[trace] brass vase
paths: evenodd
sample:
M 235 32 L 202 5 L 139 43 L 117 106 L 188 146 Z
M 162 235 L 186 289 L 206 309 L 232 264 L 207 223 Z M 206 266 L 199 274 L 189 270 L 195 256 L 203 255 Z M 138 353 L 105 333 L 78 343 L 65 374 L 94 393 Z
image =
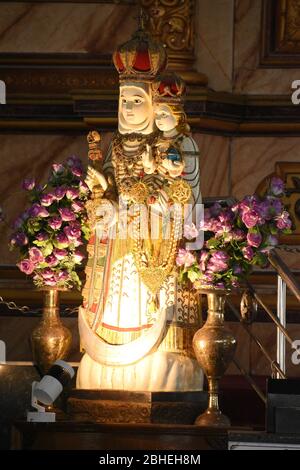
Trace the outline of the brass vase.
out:
M 70 351 L 72 340 L 72 336 L 71 331 L 62 324 L 59 314 L 59 289 L 54 288 L 51 288 L 43 290 L 44 297 L 43 302 L 43 315 L 40 322 L 33 331 L 31 335 L 31 342 L 34 362 L 42 374 L 45 374 L 53 363 L 58 359 L 66 359 Z
M 225 290 L 210 290 L 204 289 L 200 292 L 207 294 L 208 308 L 207 320 L 203 327 L 195 333 L 193 340 L 193 345 L 197 360 L 202 368 L 208 379 L 209 393 L 209 402 L 207 410 L 196 419 L 195 424 L 199 426 L 225 428 L 230 427 L 230 420 L 220 411 L 219 404 L 219 381 L 225 372 L 233 357 L 236 347 L 236 341 L 232 333 L 225 328 L 224 323 L 224 311 L 226 292 Z

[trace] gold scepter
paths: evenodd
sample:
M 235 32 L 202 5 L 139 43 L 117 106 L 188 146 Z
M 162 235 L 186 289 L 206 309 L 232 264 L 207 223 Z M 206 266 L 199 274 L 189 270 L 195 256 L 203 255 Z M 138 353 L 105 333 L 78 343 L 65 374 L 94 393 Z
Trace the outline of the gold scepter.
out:
M 100 147 L 101 137 L 97 131 L 94 130 L 89 132 L 87 137 L 88 147 L 88 157 L 92 164 L 92 165 L 88 170 L 88 178 L 95 178 L 94 170 L 102 174 L 103 155 Z M 90 227 L 91 229 L 95 227 L 96 221 L 96 210 L 99 205 L 105 191 L 99 182 L 95 185 L 92 188 L 91 200 L 87 201 L 86 206 Z

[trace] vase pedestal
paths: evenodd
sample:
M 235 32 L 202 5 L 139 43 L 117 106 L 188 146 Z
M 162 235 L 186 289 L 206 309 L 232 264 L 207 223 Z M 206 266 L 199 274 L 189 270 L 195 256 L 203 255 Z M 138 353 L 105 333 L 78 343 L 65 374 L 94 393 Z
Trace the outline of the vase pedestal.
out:
M 206 392 L 130 392 L 114 390 L 93 390 L 73 389 L 69 397 L 67 404 L 67 411 L 70 416 L 77 420 L 104 423 L 145 423 L 152 424 L 156 423 L 165 424 L 193 424 L 198 414 L 205 410 L 207 406 L 208 397 Z

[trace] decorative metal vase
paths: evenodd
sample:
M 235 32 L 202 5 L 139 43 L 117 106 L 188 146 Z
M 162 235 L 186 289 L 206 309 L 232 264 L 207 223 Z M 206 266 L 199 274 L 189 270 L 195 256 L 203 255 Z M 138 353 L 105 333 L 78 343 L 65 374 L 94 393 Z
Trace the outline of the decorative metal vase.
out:
M 226 292 L 225 290 L 214 290 L 202 289 L 201 292 L 207 294 L 208 308 L 207 320 L 202 328 L 195 333 L 193 340 L 193 345 L 197 360 L 202 368 L 208 379 L 209 391 L 209 404 L 207 410 L 196 419 L 195 424 L 199 426 L 226 428 L 230 426 L 230 420 L 220 411 L 218 391 L 219 391 L 219 381 L 225 372 L 233 357 L 236 347 L 236 341 L 232 333 L 225 328 L 224 323 L 224 311 Z
M 34 362 L 43 375 L 57 359 L 66 359 L 70 351 L 72 340 L 72 336 L 71 331 L 62 324 L 59 314 L 59 289 L 54 288 L 44 289 L 43 315 L 41 321 L 33 331 L 31 335 L 31 342 Z

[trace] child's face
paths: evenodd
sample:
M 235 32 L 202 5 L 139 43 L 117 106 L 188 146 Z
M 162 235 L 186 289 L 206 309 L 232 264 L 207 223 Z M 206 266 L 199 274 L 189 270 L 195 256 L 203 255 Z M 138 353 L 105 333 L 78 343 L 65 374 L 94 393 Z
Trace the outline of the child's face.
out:
M 165 104 L 157 104 L 155 108 L 155 123 L 158 129 L 164 132 L 169 131 L 177 127 L 177 119 L 172 112 L 169 106 Z

